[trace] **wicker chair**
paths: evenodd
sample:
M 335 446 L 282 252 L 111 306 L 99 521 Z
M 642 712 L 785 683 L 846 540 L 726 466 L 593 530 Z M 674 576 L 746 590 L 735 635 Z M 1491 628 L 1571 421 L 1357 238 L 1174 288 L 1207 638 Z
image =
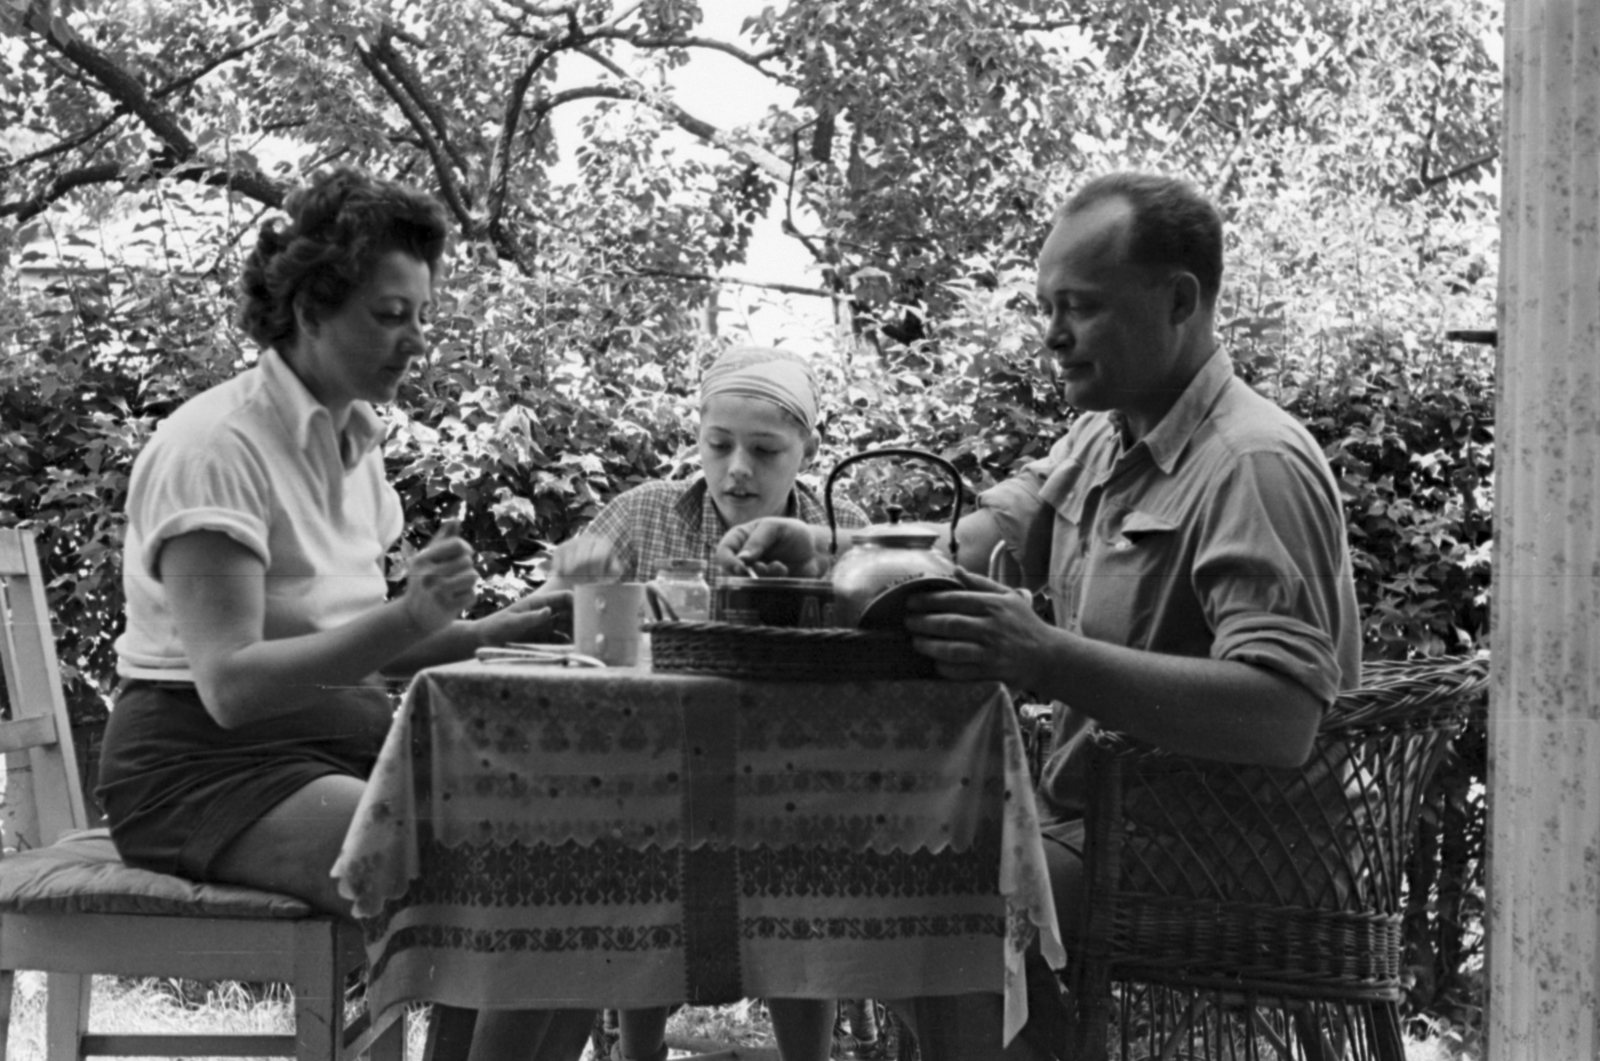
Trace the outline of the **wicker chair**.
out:
M 1426 786 L 1455 732 L 1484 701 L 1489 672 L 1486 658 L 1368 664 L 1362 688 L 1341 696 L 1325 718 L 1310 761 L 1299 770 L 1246 767 L 1175 756 L 1106 732 L 1094 737 L 1086 841 L 1089 901 L 1079 924 L 1066 927 L 1072 961 L 1068 977 L 1077 1012 L 1070 1058 L 1104 1058 L 1112 1029 L 1119 1034 L 1122 1057 L 1316 1058 L 1405 1059 L 1397 1006 L 1402 996 L 1401 874 Z

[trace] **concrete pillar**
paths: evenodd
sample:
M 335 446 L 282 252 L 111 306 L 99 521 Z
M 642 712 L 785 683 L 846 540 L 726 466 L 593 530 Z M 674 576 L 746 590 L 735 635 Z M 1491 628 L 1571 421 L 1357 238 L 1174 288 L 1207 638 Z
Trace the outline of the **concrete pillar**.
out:
M 1492 645 L 1494 677 L 1489 728 L 1488 1061 L 1600 1058 L 1600 735 L 1600 0 L 1507 0 L 1496 520 Z

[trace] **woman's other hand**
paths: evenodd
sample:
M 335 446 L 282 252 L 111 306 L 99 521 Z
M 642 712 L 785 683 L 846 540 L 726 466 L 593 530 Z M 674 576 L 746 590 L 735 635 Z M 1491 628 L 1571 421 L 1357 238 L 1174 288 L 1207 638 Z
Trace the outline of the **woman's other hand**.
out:
M 826 562 L 820 554 L 816 534 L 828 531 L 790 517 L 764 517 L 731 528 L 721 540 L 715 555 L 715 562 L 722 571 L 738 575 L 818 577 L 826 570 Z
M 476 621 L 479 645 L 498 646 L 510 643 L 549 641 L 557 632 L 570 632 L 572 603 L 572 591 L 545 587 L 527 595 L 488 616 Z
M 446 627 L 476 601 L 478 575 L 474 565 L 472 548 L 459 535 L 460 522 L 453 519 L 444 522 L 427 545 L 410 558 L 404 602 L 407 615 L 419 630 L 431 634 Z

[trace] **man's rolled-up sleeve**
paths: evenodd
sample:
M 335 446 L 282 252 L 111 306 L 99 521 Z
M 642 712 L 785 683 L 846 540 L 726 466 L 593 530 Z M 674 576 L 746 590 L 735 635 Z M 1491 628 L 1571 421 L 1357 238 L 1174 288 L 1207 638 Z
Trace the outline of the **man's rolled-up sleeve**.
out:
M 1192 576 L 1214 636 L 1212 657 L 1246 662 L 1279 672 L 1303 685 L 1324 703 L 1332 702 L 1342 684 L 1337 635 L 1353 619 L 1354 595 L 1343 591 L 1350 578 L 1342 515 L 1328 479 L 1304 455 L 1291 451 L 1247 453 L 1234 463 L 1207 505 Z

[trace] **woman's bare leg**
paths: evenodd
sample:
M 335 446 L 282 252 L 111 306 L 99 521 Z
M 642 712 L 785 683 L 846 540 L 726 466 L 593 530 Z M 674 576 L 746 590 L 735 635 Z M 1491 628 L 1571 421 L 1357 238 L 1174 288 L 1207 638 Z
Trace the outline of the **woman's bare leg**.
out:
M 325 913 L 351 918 L 351 903 L 340 896 L 330 874 L 366 784 L 360 779 L 346 775 L 326 775 L 306 785 L 272 808 L 224 849 L 212 865 L 214 879 L 297 896 Z
M 216 879 L 296 896 L 322 911 L 345 918 L 352 917 L 350 902 L 339 895 L 331 872 L 366 783 L 348 775 L 329 775 L 309 783 L 266 813 L 221 853 L 211 869 Z M 595 1013 L 591 1010 L 541 1010 L 507 1011 L 483 1010 L 478 1013 L 467 1061 L 577 1061 L 587 1041 Z

